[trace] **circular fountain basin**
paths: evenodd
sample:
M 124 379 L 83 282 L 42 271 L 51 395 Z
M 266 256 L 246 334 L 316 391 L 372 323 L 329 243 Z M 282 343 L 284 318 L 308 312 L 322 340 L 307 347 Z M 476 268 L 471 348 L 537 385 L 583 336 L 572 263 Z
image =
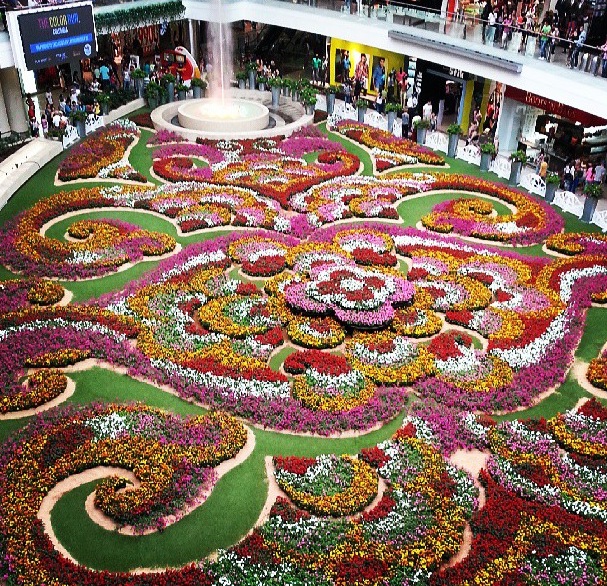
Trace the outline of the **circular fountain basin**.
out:
M 313 122 L 313 116 L 306 114 L 302 105 L 281 95 L 279 108 L 270 107 L 272 100 L 271 91 L 247 90 L 232 89 L 229 93 L 233 101 L 248 104 L 269 110 L 269 116 L 265 118 L 263 124 L 259 120 L 259 128 L 246 130 L 246 119 L 240 119 L 232 121 L 225 119 L 217 120 L 215 113 L 211 116 L 214 130 L 210 130 L 208 126 L 204 126 L 204 130 L 198 129 L 199 122 L 192 120 L 201 118 L 199 112 L 191 113 L 187 109 L 185 115 L 197 128 L 189 128 L 183 125 L 180 119 L 180 111 L 182 107 L 186 107 L 197 102 L 211 102 L 207 99 L 179 101 L 168 103 L 155 108 L 150 115 L 155 130 L 164 130 L 175 133 L 190 141 L 194 141 L 199 138 L 215 140 L 226 139 L 254 139 L 263 137 L 288 136 L 300 128 Z
M 177 111 L 179 123 L 184 128 L 200 131 L 214 133 L 252 132 L 262 130 L 269 126 L 269 109 L 261 103 L 247 100 L 233 99 L 224 104 L 216 100 L 202 98 L 204 99 L 189 100 L 180 105 Z

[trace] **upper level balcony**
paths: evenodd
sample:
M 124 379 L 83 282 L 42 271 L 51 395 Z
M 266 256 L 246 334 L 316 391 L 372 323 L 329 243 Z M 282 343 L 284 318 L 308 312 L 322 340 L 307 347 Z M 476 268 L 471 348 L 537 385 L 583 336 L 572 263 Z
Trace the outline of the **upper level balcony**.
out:
M 506 44 L 483 43 L 482 21 L 473 16 L 432 11 L 405 4 L 381 6 L 365 6 L 358 0 L 224 0 L 219 10 L 216 0 L 183 0 L 186 18 L 193 20 L 231 22 L 247 20 L 306 31 L 330 37 L 334 36 L 369 45 L 385 50 L 417 57 L 455 69 L 498 81 L 607 119 L 607 80 L 601 77 L 601 61 L 598 49 L 586 45 L 582 46 L 577 59 L 578 67 L 571 69 L 561 39 L 555 38 L 556 49 L 550 60 L 539 60 L 539 40 L 537 34 L 512 27 L 512 39 Z M 109 0 L 96 0 L 95 14 L 149 5 L 149 0 L 139 0 L 114 4 Z M 0 53 L 0 67 L 4 67 L 5 60 Z

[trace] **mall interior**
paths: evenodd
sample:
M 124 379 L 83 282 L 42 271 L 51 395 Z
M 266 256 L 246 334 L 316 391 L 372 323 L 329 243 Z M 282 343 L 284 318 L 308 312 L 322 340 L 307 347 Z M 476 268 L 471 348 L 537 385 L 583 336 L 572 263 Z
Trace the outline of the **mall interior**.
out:
M 552 59 L 540 59 L 541 37 L 513 27 L 509 32 L 497 29 L 504 42 L 483 42 L 484 27 L 480 19 L 481 5 L 444 0 L 439 7 L 436 2 L 375 4 L 321 0 L 301 2 L 235 0 L 221 5 L 214 2 L 189 0 L 157 4 L 145 1 L 93 4 L 98 56 L 107 60 L 121 77 L 123 61 L 133 56 L 136 65 L 158 60 L 160 51 L 182 43 L 199 63 L 208 58 L 206 46 L 206 23 L 220 20 L 232 29 L 234 48 L 234 73 L 249 57 L 277 61 L 286 76 L 312 77 L 311 60 L 315 53 L 327 61 L 326 82 L 342 87 L 341 57 L 348 51 L 353 70 L 363 52 L 368 56 L 371 71 L 382 57 L 387 71 L 407 72 L 410 92 L 415 92 L 419 107 L 431 100 L 441 130 L 454 121 L 467 133 L 475 112 L 481 111 L 483 130 L 490 128 L 500 153 L 509 153 L 522 147 L 532 159 L 543 148 L 548 151 L 556 171 L 569 160 L 581 156 L 604 156 L 607 140 L 601 129 L 607 118 L 607 84 L 604 77 L 606 53 L 600 51 L 607 29 L 604 1 L 581 5 L 575 15 L 588 33 L 579 53 L 577 67 L 567 67 L 573 45 L 564 38 L 566 31 L 554 31 Z M 63 64 L 37 69 L 24 61 L 23 40 L 17 17 L 31 11 L 48 10 L 50 5 L 19 7 L 4 10 L 5 30 L 0 33 L 0 135 L 27 134 L 29 129 L 27 95 L 43 97 L 34 101 L 38 120 L 44 107 L 44 95 L 50 86 L 60 92 L 75 74 L 77 80 L 91 69 L 91 59 L 69 59 Z M 544 4 L 531 7 L 521 3 L 507 6 L 519 15 L 532 8 L 537 15 L 552 17 L 564 8 L 553 0 L 547 0 Z M 368 97 L 372 101 L 376 93 L 369 80 Z

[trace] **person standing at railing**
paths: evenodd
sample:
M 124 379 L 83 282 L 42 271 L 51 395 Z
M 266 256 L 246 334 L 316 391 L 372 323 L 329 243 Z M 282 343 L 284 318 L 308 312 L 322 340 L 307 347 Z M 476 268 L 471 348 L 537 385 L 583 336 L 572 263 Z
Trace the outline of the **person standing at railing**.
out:
M 607 37 L 605 41 L 605 43 L 598 49 L 600 49 L 602 53 L 601 57 L 602 61 L 602 68 L 601 75 L 603 78 L 607 77 Z
M 512 32 L 512 17 L 510 13 L 507 13 L 503 21 L 502 41 L 501 45 L 504 50 L 507 50 L 510 39 Z
M 494 43 L 496 27 L 497 17 L 495 10 L 491 9 L 488 16 L 488 25 L 486 33 L 486 37 L 487 43 L 491 45 Z
M 586 39 L 586 32 L 583 26 L 580 26 L 578 38 L 573 49 L 570 62 L 570 68 L 578 68 L 579 54 L 582 49 Z
M 490 0 L 486 0 L 486 2 L 481 13 L 480 17 L 482 24 L 482 42 L 485 43 L 486 41 L 487 28 L 489 15 L 492 11 L 492 6 Z
M 546 52 L 547 52 L 548 43 L 552 30 L 551 26 L 546 19 L 545 19 L 540 30 L 540 53 L 539 60 L 546 60 L 547 56 Z

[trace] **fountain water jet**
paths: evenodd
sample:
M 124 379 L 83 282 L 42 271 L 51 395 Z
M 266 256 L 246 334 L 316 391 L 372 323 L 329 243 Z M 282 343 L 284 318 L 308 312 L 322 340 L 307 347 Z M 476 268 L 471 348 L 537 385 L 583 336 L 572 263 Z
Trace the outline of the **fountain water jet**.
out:
M 215 13 L 218 17 L 218 21 L 214 23 L 210 22 L 207 25 L 207 35 L 211 42 L 211 48 L 213 69 L 211 76 L 218 79 L 219 85 L 209 84 L 211 99 L 218 100 L 226 107 L 226 98 L 229 99 L 225 90 L 230 87 L 230 72 L 233 65 L 233 52 L 231 27 L 224 24 L 221 19 L 223 15 L 222 0 L 214 0 Z M 215 68 L 217 57 L 219 57 L 219 69 L 217 76 Z

